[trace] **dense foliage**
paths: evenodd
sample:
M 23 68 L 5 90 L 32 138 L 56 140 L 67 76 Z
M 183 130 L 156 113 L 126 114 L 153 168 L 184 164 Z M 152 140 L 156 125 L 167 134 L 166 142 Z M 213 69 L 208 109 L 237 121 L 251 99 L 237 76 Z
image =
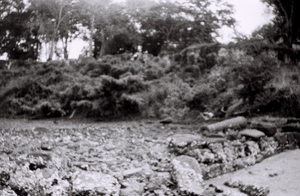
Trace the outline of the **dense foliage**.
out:
M 5 68 L 0 70 L 1 77 L 0 106 L 1 116 L 24 116 L 32 118 L 59 117 L 93 117 L 105 119 L 112 118 L 156 118 L 171 117 L 177 120 L 204 120 L 200 115 L 204 112 L 211 112 L 218 117 L 230 116 L 241 114 L 251 116 L 266 114 L 285 116 L 298 116 L 300 110 L 298 97 L 300 93 L 298 86 L 300 82 L 298 77 L 299 69 L 295 67 L 277 66 L 276 58 L 265 54 L 253 57 L 240 50 L 207 44 L 187 48 L 183 51 L 195 49 L 199 54 L 195 56 L 188 52 L 179 53 L 172 58 L 165 56 L 156 57 L 149 55 L 147 59 L 127 60 L 126 55 L 106 56 L 100 60 L 85 58 L 74 61 L 50 61 L 46 63 L 34 63 L 25 61 L 14 64 L 10 71 Z M 242 103 L 233 113 L 227 114 L 227 107 L 229 111 L 240 99 Z M 178 54 L 181 58 L 175 59 Z M 186 59 L 192 59 L 186 63 Z

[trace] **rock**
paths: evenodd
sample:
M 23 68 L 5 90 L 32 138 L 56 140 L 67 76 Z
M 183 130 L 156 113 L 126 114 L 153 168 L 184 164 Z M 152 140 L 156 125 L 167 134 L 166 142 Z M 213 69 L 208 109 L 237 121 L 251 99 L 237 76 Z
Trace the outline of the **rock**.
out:
M 245 167 L 244 163 L 243 158 L 237 158 L 239 159 L 235 159 L 233 162 L 233 167 L 236 171 L 237 170 L 245 168 Z
M 14 191 L 8 188 L 3 188 L 5 189 L 0 190 L 0 195 L 3 196 L 18 196 Z
M 49 131 L 49 129 L 45 127 L 35 127 L 31 130 L 34 132 L 38 133 L 39 134 L 48 133 Z
M 167 187 L 171 184 L 172 184 L 171 176 L 169 172 L 157 172 L 159 173 L 154 173 L 150 176 L 149 181 L 146 185 L 147 189 L 148 190 L 152 191 L 160 189 L 163 186 Z
M 105 195 L 118 196 L 119 194 L 120 189 L 120 185 L 117 180 L 113 177 L 107 174 L 100 173 L 100 172 L 81 171 L 76 173 L 75 172 L 73 179 L 73 193 L 77 195 L 85 194 L 86 196 L 86 193 L 92 193 L 98 195 Z
M 47 143 L 43 143 L 42 145 L 41 143 L 41 149 L 47 151 L 51 151 L 53 147 L 51 144 Z
M 122 174 L 124 177 L 125 178 L 132 176 L 141 175 L 143 175 L 147 173 L 151 173 L 151 169 L 150 169 L 149 165 L 146 165 L 142 167 L 129 169 L 122 172 Z
M 126 182 L 126 187 L 121 189 L 120 194 L 122 196 L 139 196 L 143 194 L 144 190 L 145 183 L 141 183 L 136 181 L 137 180 L 129 179 L 131 181 Z
M 295 143 L 300 147 L 300 133 L 296 132 L 294 132 Z
M 277 148 L 279 144 L 278 143 L 275 139 L 274 137 L 264 137 L 266 138 L 262 138 L 258 143 L 261 151 L 266 154 L 273 154 L 275 153 Z
M 239 117 L 237 117 L 229 119 L 219 122 L 208 125 L 203 126 L 199 129 L 202 131 L 206 131 L 205 130 L 210 132 L 214 132 L 223 131 L 225 129 L 231 128 L 232 129 L 241 129 L 246 127 L 247 125 L 247 119 L 241 116 Z
M 203 179 L 205 179 L 205 180 L 219 176 L 223 174 L 223 164 L 216 163 L 216 164 L 211 165 L 206 167 L 202 169 L 203 171 L 202 170 L 203 175 Z
M 29 169 L 31 170 L 42 169 L 47 167 L 47 165 L 51 160 L 51 154 L 45 153 L 35 152 L 33 153 L 29 153 L 27 156 L 27 160 L 29 163 Z
M 244 193 L 245 193 L 250 196 L 264 196 L 268 195 L 270 191 L 268 187 L 259 186 L 255 185 L 240 185 L 239 190 Z
M 239 180 L 234 179 L 230 179 L 230 180 L 225 182 L 224 184 L 232 188 L 238 188 L 241 192 L 245 193 L 250 196 L 265 196 L 269 194 L 269 192 L 270 192 L 268 187 L 259 186 L 255 185 L 248 185 Z
M 254 129 L 246 129 L 242 131 L 241 130 L 240 135 L 255 139 L 258 139 L 266 135 L 264 134 L 266 133 L 261 132 L 261 131 Z
M 202 141 L 203 138 L 202 137 L 198 135 L 186 134 L 176 134 L 172 136 L 171 135 L 170 140 L 171 140 L 169 145 L 179 147 L 184 147 L 191 143 L 195 141 Z
M 285 134 L 283 133 L 276 133 L 274 136 L 274 137 L 278 142 L 281 147 L 285 146 L 288 142 Z
M 246 144 L 246 148 L 245 146 L 245 152 L 246 156 L 250 156 L 250 155 L 254 156 L 258 154 L 260 151 L 260 149 L 258 143 L 257 143 L 253 141 L 248 141 L 244 143 Z
M 254 155 L 250 155 L 252 156 L 249 156 L 242 158 L 243 164 L 245 166 L 250 166 L 255 164 L 256 163 L 256 159 Z
M 296 132 L 300 133 L 300 123 L 298 122 L 296 123 L 292 123 L 282 126 L 282 132 Z
M 211 137 L 207 138 L 203 138 L 203 142 L 204 140 L 206 145 L 216 143 L 222 143 L 226 141 L 226 139 L 225 138 L 217 137 Z
M 237 188 L 243 183 L 239 180 L 235 179 L 231 179 L 227 181 L 223 184 L 225 185 L 232 188 Z
M 172 117 L 167 117 L 163 119 L 158 122 L 162 124 L 164 125 L 173 123 L 174 121 Z
M 1 171 L 0 176 L 0 187 L 6 187 L 8 184 L 9 179 L 10 181 L 10 177 L 9 173 L 5 172 L 6 171 Z
M 223 193 L 224 191 L 221 187 L 211 184 L 208 186 L 214 188 L 216 193 Z
M 206 149 L 200 149 L 196 148 L 198 149 L 194 149 L 187 152 L 187 156 L 188 155 L 192 157 L 196 158 L 196 159 L 199 163 L 203 163 L 210 164 L 215 162 L 215 155 L 210 151 L 212 150 Z
M 177 183 L 178 190 L 180 194 L 189 195 L 202 195 L 204 191 L 204 187 L 202 183 L 203 182 L 202 175 L 202 171 L 197 161 L 193 158 L 188 156 L 183 155 L 178 157 L 177 157 L 172 160 L 173 169 L 174 169 L 172 173 L 173 177 Z
M 277 127 L 274 123 L 266 122 L 253 121 L 252 123 L 251 121 L 251 128 L 256 129 L 263 132 L 264 133 L 269 137 L 274 136 L 277 131 Z

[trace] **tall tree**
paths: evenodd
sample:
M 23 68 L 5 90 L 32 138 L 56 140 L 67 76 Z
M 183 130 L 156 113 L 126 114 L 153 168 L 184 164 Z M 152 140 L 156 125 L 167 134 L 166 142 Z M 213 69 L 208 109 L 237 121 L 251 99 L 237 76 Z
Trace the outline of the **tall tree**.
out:
M 84 13 L 85 17 L 83 16 L 82 18 L 88 18 L 88 20 L 82 23 L 89 28 L 91 33 L 90 38 L 90 56 L 92 53 L 91 49 L 92 45 L 92 39 L 94 42 L 94 48 L 93 57 L 101 56 L 100 57 L 108 53 L 118 53 L 118 51 L 112 51 L 112 48 L 108 47 L 116 47 L 117 45 L 113 43 L 113 40 L 116 41 L 116 39 L 123 38 L 129 40 L 133 43 L 135 43 L 139 40 L 129 16 L 126 9 L 123 5 L 117 3 L 113 3 L 109 0 L 104 1 L 102 0 L 81 0 L 81 6 L 85 8 Z M 125 46 L 127 44 L 124 42 Z M 118 38 L 115 37 L 118 36 Z M 96 50 L 99 49 L 99 51 Z
M 270 6 L 274 13 L 275 17 L 273 21 L 275 25 L 277 30 L 277 34 L 283 38 L 286 45 L 291 48 L 293 43 L 298 41 L 300 38 L 300 24 L 298 20 L 299 20 L 300 16 L 300 1 L 294 0 L 260 0 Z
M 64 44 L 64 57 L 68 59 L 67 51 L 68 43 L 74 34 L 77 29 L 76 28 L 77 21 L 74 17 L 74 12 L 72 0 L 29 0 L 30 4 L 30 8 L 36 15 L 35 24 L 39 26 L 40 32 L 43 36 L 43 38 L 46 43 L 50 43 L 48 60 L 52 60 L 53 58 L 55 48 L 59 39 L 65 39 Z
M 19 0 L 4 0 L 0 2 L 0 54 L 7 53 L 9 59 L 32 59 L 36 60 L 38 56 L 40 47 L 40 42 L 38 38 L 38 27 L 31 25 L 32 15 L 31 11 L 26 9 L 24 2 Z
M 219 0 L 212 1 L 204 0 L 188 0 L 182 3 L 170 1 L 153 2 L 150 8 L 148 7 L 144 7 L 137 9 L 139 11 L 138 15 L 140 26 L 140 28 L 144 38 L 144 49 L 151 53 L 153 49 L 161 47 L 163 49 L 168 50 L 172 49 L 179 50 L 195 43 L 210 43 L 214 41 L 214 37 L 218 34 L 218 29 L 224 25 L 230 26 L 234 25 L 235 21 L 232 17 L 232 6 Z M 159 51 L 155 52 L 159 54 Z M 215 8 L 213 9 L 213 4 Z

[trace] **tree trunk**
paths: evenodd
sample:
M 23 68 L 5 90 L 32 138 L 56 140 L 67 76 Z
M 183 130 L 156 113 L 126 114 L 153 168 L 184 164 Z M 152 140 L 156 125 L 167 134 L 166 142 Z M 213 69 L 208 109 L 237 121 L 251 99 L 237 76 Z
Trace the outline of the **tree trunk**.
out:
M 102 30 L 101 30 L 100 34 L 101 32 L 101 43 L 102 41 L 101 45 L 100 54 L 99 53 L 100 58 L 104 56 L 106 53 L 106 49 L 107 41 L 105 32 Z
M 68 49 L 68 35 L 65 39 L 63 46 L 64 58 L 66 60 L 68 60 L 68 54 L 69 56 Z
M 49 56 L 47 60 L 48 61 L 52 61 L 54 52 L 54 44 L 55 42 L 53 38 L 50 43 L 50 47 Z
M 93 41 L 94 29 L 94 25 L 95 19 L 93 14 L 91 17 L 91 26 L 90 31 L 89 46 L 89 57 L 93 57 Z
M 235 129 L 241 129 L 246 127 L 247 125 L 247 119 L 241 116 L 237 117 L 229 119 L 219 122 L 208 125 L 202 126 L 200 130 L 203 131 L 214 132 L 223 131 L 223 130 L 228 128 Z

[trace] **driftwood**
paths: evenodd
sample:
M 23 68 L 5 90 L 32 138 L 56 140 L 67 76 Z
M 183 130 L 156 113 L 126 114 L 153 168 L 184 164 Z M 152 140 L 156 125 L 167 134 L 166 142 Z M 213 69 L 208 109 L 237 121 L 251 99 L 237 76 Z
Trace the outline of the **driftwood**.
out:
M 244 100 L 242 99 L 241 99 L 237 101 L 227 109 L 226 114 L 225 118 L 226 117 L 229 117 L 234 116 L 238 109 L 244 104 Z
M 229 119 L 219 122 L 208 125 L 202 126 L 200 130 L 202 131 L 206 131 L 204 130 L 211 132 L 224 131 L 222 130 L 230 128 L 235 129 L 241 129 L 246 127 L 247 125 L 247 119 L 244 117 L 241 116 L 237 117 Z

